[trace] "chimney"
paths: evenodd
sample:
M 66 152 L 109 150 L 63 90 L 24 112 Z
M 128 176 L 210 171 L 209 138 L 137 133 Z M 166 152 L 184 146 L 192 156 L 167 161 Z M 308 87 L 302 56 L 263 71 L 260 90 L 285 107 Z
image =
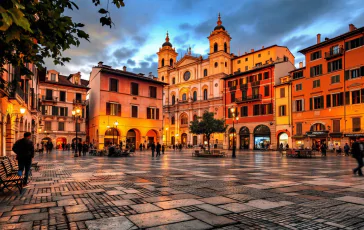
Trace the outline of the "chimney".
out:
M 251 52 L 254 52 L 254 49 L 251 49 Z
M 123 66 L 123 70 L 124 72 L 128 69 L 127 68 L 126 66 Z
M 299 68 L 302 68 L 303 66 L 303 62 L 299 62 Z
M 328 41 L 330 39 L 327 37 L 325 37 L 325 41 Z
M 357 29 L 353 24 L 349 24 L 349 32 L 354 31 L 356 29 Z
M 103 62 L 101 61 L 98 62 L 98 67 L 102 67 L 103 66 Z
M 264 49 L 264 46 L 262 46 L 262 49 Z
M 317 43 L 318 45 L 321 41 L 321 34 L 317 34 Z

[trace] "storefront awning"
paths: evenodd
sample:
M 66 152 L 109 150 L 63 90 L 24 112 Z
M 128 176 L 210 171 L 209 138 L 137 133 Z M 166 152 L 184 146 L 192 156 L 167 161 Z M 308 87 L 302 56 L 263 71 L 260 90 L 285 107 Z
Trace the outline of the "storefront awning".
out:
M 310 132 L 306 132 L 306 135 L 309 137 L 324 138 L 328 137 L 328 131 L 312 131 Z
M 342 132 L 339 132 L 335 133 L 330 133 L 329 136 L 331 137 L 335 137 L 333 138 L 337 137 L 335 138 L 340 138 L 344 135 L 343 134 Z
M 348 133 L 344 134 L 344 137 L 357 137 L 364 138 L 364 133 Z
M 304 139 L 308 136 L 304 135 L 293 135 L 292 138 L 295 139 Z

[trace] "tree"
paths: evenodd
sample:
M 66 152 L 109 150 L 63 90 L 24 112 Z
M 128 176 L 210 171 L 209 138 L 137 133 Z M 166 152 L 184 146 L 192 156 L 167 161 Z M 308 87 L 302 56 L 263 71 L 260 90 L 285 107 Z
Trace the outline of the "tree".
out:
M 32 75 L 31 71 L 26 67 L 26 63 L 34 63 L 38 68 L 42 68 L 45 58 L 52 58 L 55 64 L 64 65 L 65 62 L 69 62 L 71 58 L 62 56 L 62 52 L 74 46 L 79 46 L 81 39 L 89 40 L 89 35 L 81 29 L 85 25 L 73 21 L 71 17 L 64 15 L 65 10 L 70 10 L 79 9 L 76 3 L 71 0 L 2 0 L 0 7 L 0 75 L 5 71 L 4 64 L 11 64 L 19 69 L 21 75 Z M 101 8 L 97 11 L 103 16 L 99 19 L 102 26 L 106 25 L 111 27 L 113 24 L 108 9 Z M 118 8 L 124 7 L 124 0 L 106 0 L 108 7 L 109 1 Z M 101 0 L 91 0 L 95 7 L 101 5 Z
M 198 135 L 203 134 L 206 136 L 208 144 L 208 151 L 210 151 L 210 140 L 211 134 L 216 133 L 223 133 L 226 131 L 227 127 L 225 123 L 224 119 L 215 119 L 214 117 L 214 113 L 210 112 L 205 112 L 202 117 L 197 117 L 199 118 L 195 120 L 190 122 L 191 123 L 189 127 L 191 133 L 196 134 Z

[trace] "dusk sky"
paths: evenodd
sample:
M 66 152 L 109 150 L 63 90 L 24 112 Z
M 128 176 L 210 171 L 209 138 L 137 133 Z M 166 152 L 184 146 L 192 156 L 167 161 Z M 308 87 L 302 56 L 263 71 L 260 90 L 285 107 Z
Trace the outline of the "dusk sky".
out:
M 115 24 L 112 28 L 100 26 L 98 8 L 94 7 L 91 0 L 76 1 L 81 10 L 65 13 L 72 16 L 76 22 L 81 22 L 86 24 L 85 30 L 90 34 L 90 42 L 82 40 L 81 45 L 65 52 L 64 55 L 73 59 L 64 66 L 54 66 L 50 59 L 46 63 L 47 69 L 54 69 L 66 75 L 80 71 L 83 79 L 88 79 L 91 68 L 101 61 L 113 67 L 122 69 L 124 65 L 128 67 L 128 71 L 146 74 L 150 72 L 157 76 L 157 52 L 165 40 L 166 32 L 168 30 L 171 42 L 179 54 L 178 60 L 186 53 L 187 48 L 191 46 L 193 55 L 207 57 L 209 45 L 207 37 L 216 25 L 217 16 L 220 11 L 223 24 L 232 37 L 231 46 L 231 52 L 237 55 L 253 49 L 257 50 L 274 44 L 287 46 L 295 56 L 296 64 L 305 58 L 296 51 L 316 43 L 316 33 L 321 33 L 321 39 L 330 38 L 348 31 L 348 26 L 351 22 L 358 28 L 364 26 L 364 5 L 362 0 L 239 0 L 226 0 L 222 1 L 212 0 L 125 0 L 126 7 L 119 9 L 111 8 L 111 16 Z M 106 1 L 102 1 L 106 7 Z

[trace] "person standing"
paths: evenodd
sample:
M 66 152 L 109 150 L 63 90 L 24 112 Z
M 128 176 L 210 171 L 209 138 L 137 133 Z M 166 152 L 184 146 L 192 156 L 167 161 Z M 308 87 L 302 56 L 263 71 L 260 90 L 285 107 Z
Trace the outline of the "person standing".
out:
M 283 150 L 283 143 L 280 143 L 280 150 Z
M 286 146 L 286 150 L 289 150 L 289 144 L 287 142 Z
M 83 156 L 86 156 L 86 154 L 88 151 L 89 145 L 85 142 L 84 142 L 82 150 L 83 154 Z
M 71 146 L 72 150 L 72 152 L 77 153 L 75 152 L 75 148 L 76 146 L 75 141 L 73 141 Z
M 347 142 L 344 146 L 344 148 L 345 156 L 349 156 L 349 155 L 350 146 L 349 146 Z
M 51 143 L 49 140 L 46 145 L 46 153 L 49 154 L 50 154 L 51 150 Z
M 353 158 L 357 159 L 358 167 L 353 169 L 354 176 L 358 171 L 358 173 L 359 176 L 363 176 L 363 174 L 361 169 L 363 166 L 363 154 L 360 148 L 360 146 L 359 141 L 358 143 L 356 139 L 352 145 L 352 149 L 351 150 Z
M 183 147 L 181 142 L 179 146 L 180 152 L 181 152 Z
M 322 156 L 326 156 L 326 153 L 327 147 L 325 143 L 326 142 L 322 142 L 321 147 L 320 146 L 321 150 Z
M 78 154 L 78 156 L 81 156 L 81 154 L 83 147 L 81 140 L 80 140 L 77 146 Z
M 152 157 L 154 157 L 154 155 L 155 147 L 156 147 L 154 142 L 150 145 L 152 153 Z
M 16 142 L 13 147 L 12 150 L 16 153 L 18 162 L 18 175 L 21 176 L 23 175 L 23 171 L 25 170 L 24 181 L 23 179 L 23 184 L 25 187 L 28 183 L 29 172 L 30 172 L 32 162 L 32 158 L 34 158 L 34 146 L 32 141 L 31 140 L 31 133 L 29 132 L 25 132 L 24 134 L 24 138 L 21 139 Z
M 160 156 L 161 149 L 161 145 L 158 141 L 156 147 L 156 152 L 157 154 L 156 155 L 157 157 Z
M 143 149 L 143 146 L 141 142 L 139 146 L 140 151 L 144 150 Z
M 162 153 L 164 156 L 165 150 L 165 145 L 162 145 Z

